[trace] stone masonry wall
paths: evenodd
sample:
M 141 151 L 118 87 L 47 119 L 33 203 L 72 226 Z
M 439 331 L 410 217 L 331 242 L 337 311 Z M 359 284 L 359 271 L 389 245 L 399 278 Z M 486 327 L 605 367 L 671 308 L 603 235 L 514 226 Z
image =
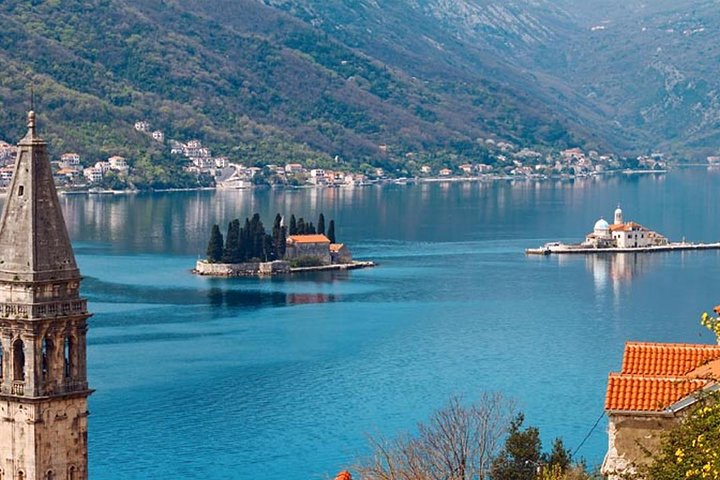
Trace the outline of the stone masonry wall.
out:
M 290 272 L 290 268 L 288 263 L 283 261 L 244 263 L 235 264 L 217 263 L 210 263 L 204 260 L 201 260 L 196 263 L 195 273 L 200 275 L 215 276 L 228 276 L 226 277 L 240 276 L 276 275 Z
M 678 417 L 653 415 L 651 416 L 610 414 L 609 419 L 608 432 L 609 448 L 602 467 L 602 473 L 608 476 L 608 480 L 621 480 L 623 473 L 634 473 L 633 465 L 642 465 L 648 462 L 646 450 L 655 452 L 659 445 L 661 435 L 674 425 Z

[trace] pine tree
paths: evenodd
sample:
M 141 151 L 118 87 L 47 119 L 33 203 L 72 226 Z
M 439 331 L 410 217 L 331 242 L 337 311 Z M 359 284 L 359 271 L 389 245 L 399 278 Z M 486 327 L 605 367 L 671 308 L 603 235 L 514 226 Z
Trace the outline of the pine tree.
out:
M 334 220 L 330 220 L 328 227 L 327 234 L 327 236 L 331 243 L 336 243 L 335 232 L 335 224 Z
M 222 257 L 223 253 L 223 237 L 218 225 L 216 223 L 212 228 L 209 243 L 207 249 L 207 258 L 208 262 L 212 263 L 216 263 L 220 261 Z
M 317 231 L 318 234 L 324 235 L 325 233 L 325 218 L 323 213 L 320 213 L 318 220 Z
M 548 463 L 551 467 L 555 467 L 562 472 L 564 472 L 571 466 L 572 462 L 571 454 L 564 446 L 562 439 L 556 438 L 553 443 L 552 450 L 548 458 Z
M 521 431 L 524 418 L 523 414 L 518 414 L 516 418 L 511 422 L 510 429 L 504 448 L 492 463 L 489 476 L 491 480 L 534 480 L 542 458 L 539 430 L 535 427 L 528 427 Z
M 292 214 L 290 218 L 289 227 L 289 235 L 297 235 L 298 231 L 297 222 L 294 214 Z
M 223 263 L 239 263 L 240 261 L 239 251 L 240 239 L 239 235 L 240 233 L 240 223 L 237 218 L 229 223 L 222 259 Z

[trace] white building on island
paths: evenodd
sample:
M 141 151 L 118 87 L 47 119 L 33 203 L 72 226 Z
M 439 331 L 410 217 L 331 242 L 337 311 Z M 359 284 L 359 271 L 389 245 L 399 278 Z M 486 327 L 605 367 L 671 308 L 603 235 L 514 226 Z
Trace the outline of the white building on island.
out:
M 666 237 L 635 222 L 624 222 L 622 210 L 618 207 L 615 211 L 614 216 L 614 223 L 611 225 L 602 218 L 596 222 L 592 233 L 588 234 L 583 245 L 585 247 L 600 248 L 643 248 L 653 246 L 663 246 L 669 243 Z

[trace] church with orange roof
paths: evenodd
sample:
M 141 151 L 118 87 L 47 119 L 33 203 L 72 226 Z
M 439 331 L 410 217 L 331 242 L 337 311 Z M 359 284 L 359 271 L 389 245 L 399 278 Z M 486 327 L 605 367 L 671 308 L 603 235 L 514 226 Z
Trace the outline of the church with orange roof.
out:
M 719 389 L 716 380 L 720 374 L 720 345 L 628 342 L 625 347 L 621 371 L 609 374 L 605 403 L 605 410 L 609 420 L 608 431 L 608 450 L 602 466 L 602 472 L 610 480 L 619 480 L 635 472 L 636 466 L 644 464 L 648 461 L 647 451 L 654 452 L 658 448 L 662 433 L 673 426 L 698 400 L 700 393 Z
M 585 240 L 582 244 L 583 247 L 598 248 L 642 248 L 654 246 L 663 246 L 669 243 L 666 237 L 656 232 L 649 229 L 638 223 L 632 221 L 628 222 L 624 222 L 622 209 L 618 206 L 614 213 L 614 223 L 611 225 L 601 217 L 594 225 L 593 232 L 587 235 Z

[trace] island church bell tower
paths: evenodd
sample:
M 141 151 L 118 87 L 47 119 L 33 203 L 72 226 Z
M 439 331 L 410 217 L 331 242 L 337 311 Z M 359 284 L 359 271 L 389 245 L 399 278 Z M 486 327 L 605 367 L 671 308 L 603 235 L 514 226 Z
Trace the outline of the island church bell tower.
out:
M 80 480 L 88 478 L 87 457 L 87 398 L 92 392 L 88 387 L 86 369 L 87 302 L 79 294 L 80 277 L 61 210 L 44 141 L 36 136 L 35 113 L 28 113 L 28 133 L 19 143 L 14 173 L 0 222 L 0 480 Z

